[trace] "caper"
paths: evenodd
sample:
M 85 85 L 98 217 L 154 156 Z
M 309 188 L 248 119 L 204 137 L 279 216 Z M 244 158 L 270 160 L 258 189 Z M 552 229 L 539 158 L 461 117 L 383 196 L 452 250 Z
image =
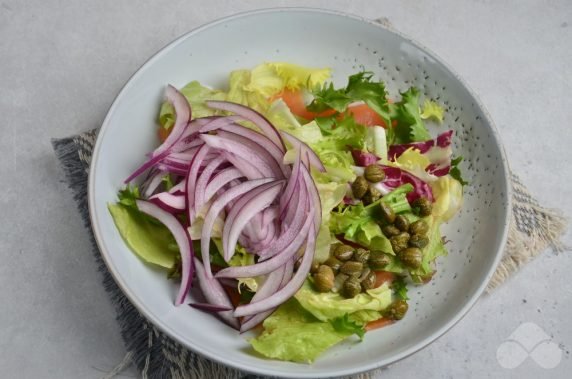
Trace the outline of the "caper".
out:
M 334 252 L 335 259 L 336 258 L 341 261 L 345 261 L 350 260 L 354 253 L 354 249 L 350 246 L 348 245 L 344 245 L 340 244 L 336 249 Z
M 364 176 L 367 181 L 374 183 L 376 183 L 384 180 L 386 175 L 385 174 L 384 170 L 379 165 L 373 164 L 367 166 L 364 171 Z
M 361 291 L 361 284 L 358 278 L 352 277 L 351 277 L 344 281 L 342 294 L 347 298 L 352 298 L 359 294 Z
M 404 317 L 407 312 L 408 308 L 408 305 L 406 301 L 401 299 L 395 301 L 390 305 L 386 311 L 386 316 L 394 320 L 400 320 Z
M 337 273 L 342 265 L 342 262 L 337 259 L 334 257 L 329 257 L 324 263 L 324 265 L 331 267 L 335 274 L 336 273 Z
M 407 248 L 410 237 L 409 233 L 405 232 L 403 232 L 398 235 L 390 238 L 390 242 L 393 250 L 396 254 L 401 251 Z
M 397 215 L 395 219 L 394 224 L 397 228 L 404 232 L 408 231 L 410 223 L 406 217 L 402 215 Z
M 433 271 L 429 273 L 424 275 L 411 275 L 413 282 L 417 283 L 421 283 L 425 284 L 431 281 L 436 271 Z
M 373 269 L 376 270 L 384 269 L 385 267 L 391 263 L 392 259 L 389 255 L 383 252 L 378 250 L 375 250 L 370 253 L 370 257 L 368 261 L 369 266 Z
M 339 243 L 334 243 L 330 245 L 330 255 L 334 255 L 336 249 L 340 246 L 342 246 L 342 244 L 338 242 Z
M 429 228 L 428 227 L 427 223 L 423 220 L 419 220 L 414 222 L 409 226 L 409 233 L 413 235 L 416 234 L 422 236 L 427 234 Z
M 345 274 L 350 275 L 360 274 L 363 268 L 363 264 L 361 262 L 351 261 L 347 261 L 341 266 L 340 271 Z
M 417 212 L 420 216 L 425 217 L 431 215 L 432 211 L 432 203 L 429 199 L 422 197 L 417 199 L 412 203 L 413 209 L 417 211 Z
M 369 185 L 366 179 L 362 176 L 358 176 L 352 184 L 352 187 L 351 185 L 353 195 L 355 198 L 360 199 L 365 195 L 368 189 Z
M 371 186 L 363 197 L 362 200 L 365 205 L 368 205 L 380 199 L 381 197 L 381 193 L 376 189 L 372 187 Z
M 395 221 L 396 216 L 395 213 L 391 207 L 383 201 L 381 201 L 380 204 L 381 212 L 383 220 L 388 223 L 391 224 Z
M 370 255 L 369 251 L 366 250 L 362 248 L 358 248 L 353 254 L 353 260 L 357 262 L 362 262 L 360 263 L 365 264 L 368 260 Z
M 333 288 L 334 284 L 334 274 L 330 266 L 322 265 L 319 268 L 317 273 L 313 275 L 315 287 L 321 292 L 329 292 Z
M 425 247 L 429 243 L 429 239 L 425 236 L 423 236 L 418 234 L 414 234 L 410 237 L 409 244 L 412 247 L 416 247 L 421 249 Z
M 366 291 L 375 287 L 376 281 L 376 275 L 375 273 L 370 271 L 366 277 L 361 281 L 361 285 L 363 290 Z
M 420 267 L 422 262 L 423 255 L 420 249 L 415 247 L 410 247 L 403 250 L 398 253 L 398 258 L 407 266 L 414 269 Z
M 396 227 L 395 226 L 390 224 L 391 225 L 386 225 L 382 227 L 382 231 L 385 236 L 389 238 L 396 235 L 400 234 L 401 231 Z
M 313 274 L 317 272 L 319 268 L 320 264 L 319 262 L 315 261 L 314 261 L 311 266 L 310 271 Z

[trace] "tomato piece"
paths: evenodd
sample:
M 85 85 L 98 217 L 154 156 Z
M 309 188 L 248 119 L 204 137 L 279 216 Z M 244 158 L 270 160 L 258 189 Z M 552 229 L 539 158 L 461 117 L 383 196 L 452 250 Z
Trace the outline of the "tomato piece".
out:
M 158 136 L 160 141 L 163 142 L 165 141 L 171 132 L 173 128 L 171 127 L 167 129 L 162 126 L 160 126 L 158 130 Z
M 381 126 L 386 128 L 387 126 L 384 120 L 371 108 L 366 104 L 357 104 L 355 105 L 350 105 L 347 110 L 347 113 L 352 115 L 357 123 L 366 126 Z
M 318 113 L 312 112 L 307 110 L 303 95 L 301 91 L 292 91 L 286 89 L 272 99 L 280 98 L 284 101 L 289 108 L 293 114 L 308 120 L 312 120 L 317 117 L 326 117 L 334 114 L 337 112 L 334 110 L 328 110 Z
M 376 276 L 376 280 L 375 287 L 373 288 L 377 288 L 385 283 L 392 284 L 390 283 L 394 280 L 395 276 L 392 272 L 382 271 L 375 271 Z
M 365 329 L 367 332 L 384 327 L 393 323 L 393 320 L 386 318 L 383 317 L 381 318 L 370 322 L 365 325 Z

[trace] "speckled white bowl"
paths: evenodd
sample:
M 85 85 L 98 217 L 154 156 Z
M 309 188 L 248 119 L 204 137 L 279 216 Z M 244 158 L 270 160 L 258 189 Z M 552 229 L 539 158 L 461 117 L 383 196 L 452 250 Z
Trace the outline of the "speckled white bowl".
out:
M 335 12 L 306 9 L 274 9 L 240 14 L 210 23 L 177 39 L 146 62 L 128 82 L 115 100 L 102 126 L 93 155 L 89 186 L 89 203 L 93 230 L 106 263 L 118 284 L 138 310 L 163 331 L 192 350 L 233 367 L 262 374 L 306 378 L 345 375 L 373 369 L 399 360 L 426 346 L 447 331 L 470 309 L 484 289 L 500 258 L 507 234 L 510 194 L 507 163 L 495 127 L 481 104 L 457 75 L 433 54 L 415 42 L 373 22 Z M 444 128 L 455 129 L 454 153 L 465 157 L 462 169 L 470 184 L 465 190 L 465 202 L 461 212 L 442 229 L 448 240 L 449 256 L 439 260 L 437 274 L 430 284 L 410 290 L 410 311 L 401 322 L 368 334 L 363 343 L 343 343 L 330 350 L 312 365 L 297 364 L 264 359 L 252 353 L 245 338 L 213 317 L 184 306 L 174 308 L 175 287 L 163 274 L 145 265 L 127 249 L 116 229 L 105 204 L 114 201 L 123 181 L 155 145 L 156 116 L 167 82 L 179 87 L 194 79 L 210 86 L 224 88 L 230 70 L 252 66 L 264 61 L 287 61 L 312 66 L 328 66 L 333 68 L 335 81 L 343 86 L 348 75 L 364 68 L 372 71 L 385 81 L 392 96 L 412 85 L 420 88 L 424 95 L 444 103 L 447 109 Z

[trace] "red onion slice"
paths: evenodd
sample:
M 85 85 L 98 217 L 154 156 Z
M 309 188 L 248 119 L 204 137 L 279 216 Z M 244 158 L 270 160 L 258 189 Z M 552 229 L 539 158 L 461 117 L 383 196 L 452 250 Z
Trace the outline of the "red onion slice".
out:
M 208 277 L 208 272 L 202 264 L 197 258 L 194 258 L 194 262 L 197 274 L 198 282 L 204 296 L 209 304 L 233 309 L 232 303 L 230 301 L 226 292 L 222 286 L 216 279 Z M 232 311 L 223 311 L 216 313 L 220 318 L 232 327 L 239 330 L 239 324 L 237 319 L 232 316 Z
M 192 161 L 186 178 L 186 184 L 185 189 L 186 195 L 186 202 L 187 214 L 189 222 L 193 222 L 195 213 L 194 206 L 194 200 L 196 179 L 202 162 L 209 151 L 209 147 L 206 145 L 202 145 L 199 149 Z
M 289 179 L 286 187 L 283 194 L 280 199 L 280 211 L 282 215 L 289 202 L 292 195 L 295 191 L 295 187 L 298 183 L 300 179 L 301 152 L 298 151 L 297 157 L 293 165 L 292 173 Z
M 161 192 L 150 197 L 149 201 L 157 205 L 168 212 L 174 214 L 183 212 L 186 208 L 185 205 L 185 195 L 174 195 L 168 192 Z
M 193 274 L 193 251 L 188 234 L 176 217 L 149 202 L 141 200 L 136 200 L 136 204 L 139 210 L 144 213 L 159 220 L 173 235 L 180 251 L 182 272 L 180 288 L 176 297 L 175 304 L 177 306 L 182 304 L 190 288 Z
M 286 263 L 295 254 L 305 241 L 308 235 L 310 226 L 313 225 L 313 214 L 314 210 L 311 210 L 307 216 L 301 231 L 295 237 L 289 245 L 283 249 L 280 253 L 265 261 L 246 266 L 237 266 L 225 268 L 216 274 L 216 278 L 241 278 L 252 277 L 267 274 L 275 270 Z M 312 230 L 310 234 L 315 234 Z
M 214 195 L 218 191 L 226 185 L 236 179 L 243 177 L 243 175 L 237 168 L 231 167 L 221 171 L 215 175 L 206 187 L 204 194 L 203 202 L 205 203 L 209 201 Z
M 260 179 L 248 181 L 237 185 L 229 189 L 216 199 L 211 205 L 205 217 L 203 224 L 201 238 L 201 251 L 204 267 L 208 278 L 213 278 L 210 266 L 210 250 L 209 252 L 211 234 L 214 223 L 219 214 L 228 203 L 239 196 L 260 186 L 273 181 L 272 177 L 271 178 Z
M 210 162 L 205 168 L 199 177 L 195 186 L 194 209 L 199 212 L 204 203 L 204 197 L 207 185 L 209 180 L 215 171 L 220 165 L 226 161 L 225 157 L 221 155 Z
M 151 172 L 151 174 L 141 187 L 142 191 L 142 196 L 145 200 L 154 194 L 154 193 L 160 185 L 165 174 L 166 173 L 156 170 Z
M 189 306 L 201 310 L 211 313 L 214 313 L 224 311 L 229 311 L 233 309 L 232 307 L 217 305 L 215 305 L 207 303 L 190 303 Z
M 228 152 L 224 152 L 226 159 L 235 167 L 242 172 L 243 175 L 250 180 L 265 178 L 265 175 L 257 167 L 253 165 L 249 162 L 233 154 Z
M 183 134 L 188 125 L 191 115 L 191 107 L 184 95 L 171 85 L 168 85 L 165 94 L 167 101 L 171 103 L 174 109 L 176 118 L 174 124 L 170 133 L 162 145 L 156 149 L 153 155 L 157 155 L 169 150 L 170 147 L 176 143 Z
M 279 148 L 285 152 L 286 150 L 279 132 L 264 116 L 252 109 L 237 103 L 222 101 L 206 101 L 207 106 L 213 109 L 221 110 L 230 112 L 242 117 L 247 120 L 252 122 Z
M 220 117 L 216 119 L 212 120 L 201 127 L 200 132 L 203 133 L 219 129 L 239 121 L 244 121 L 243 117 L 235 115 L 231 116 Z
M 224 138 L 213 135 L 201 135 L 200 138 L 204 140 L 207 145 L 214 148 L 231 153 L 257 167 L 260 172 L 266 177 L 282 178 L 282 174 L 280 169 L 272 159 L 267 159 L 267 157 L 262 154 L 263 149 L 255 150 L 250 147 L 243 144 L 243 142 L 228 138 Z
M 281 177 L 285 177 L 285 172 L 288 173 L 288 170 L 285 170 L 286 166 L 283 163 L 283 154 L 276 159 L 268 150 L 266 146 L 257 143 L 245 137 L 238 134 L 233 133 L 229 131 L 220 130 L 217 135 L 225 140 L 232 141 L 233 144 L 237 143 L 247 147 L 254 152 L 270 166 L 275 174 L 281 173 Z
M 261 186 L 259 189 L 251 191 L 248 198 L 242 206 L 236 204 L 228 215 L 225 224 L 222 237 L 223 245 L 223 258 L 228 262 L 234 254 L 238 238 L 244 227 L 252 218 L 256 214 L 267 208 L 274 200 L 278 195 L 282 187 L 282 182 L 275 182 Z
M 285 175 L 287 178 L 290 174 L 289 167 L 283 164 L 284 152 L 273 143 L 269 138 L 262 134 L 253 130 L 237 124 L 231 124 L 221 128 L 221 130 L 230 132 L 244 137 L 265 148 L 268 152 L 282 168 Z
M 315 228 L 312 221 L 307 229 L 310 229 L 307 239 L 306 248 L 301 263 L 292 279 L 281 289 L 271 296 L 257 302 L 252 302 L 248 304 L 239 306 L 236 309 L 233 314 L 236 317 L 252 315 L 262 312 L 267 311 L 280 305 L 286 301 L 296 293 L 302 285 L 308 275 L 313 260 L 315 249 L 316 235 L 313 231 Z
M 251 329 L 263 321 L 275 311 L 276 307 L 263 312 L 257 314 L 252 316 L 245 317 L 241 325 L 240 332 L 243 333 Z M 292 276 L 294 264 L 294 260 L 290 260 L 282 268 L 283 276 L 279 285 L 277 289 L 283 288 L 290 280 Z M 256 299 L 253 297 L 252 301 L 258 301 L 262 299 L 262 297 Z

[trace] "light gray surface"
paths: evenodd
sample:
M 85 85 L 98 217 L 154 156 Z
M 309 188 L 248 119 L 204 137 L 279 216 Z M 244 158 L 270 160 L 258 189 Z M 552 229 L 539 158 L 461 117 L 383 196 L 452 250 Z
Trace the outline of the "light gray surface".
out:
M 566 215 L 572 215 L 571 167 L 572 161 L 572 3 L 568 1 L 449 0 L 436 2 L 404 1 L 221 1 L 195 2 L 178 0 L 146 2 L 126 1 L 26 1 L 0 0 L 0 131 L 0 176 L 2 180 L 0 230 L 0 371 L 5 378 L 97 378 L 121 361 L 125 353 L 111 307 L 102 287 L 85 231 L 51 151 L 50 138 L 67 136 L 99 125 L 114 97 L 128 77 L 153 53 L 180 34 L 205 22 L 243 10 L 272 6 L 299 5 L 334 8 L 373 18 L 385 17 L 395 28 L 425 44 L 458 71 L 479 95 L 499 127 L 513 169 L 545 205 L 562 208 Z M 572 314 L 571 255 L 547 253 L 532 263 L 492 295 L 483 297 L 468 316 L 432 346 L 384 371 L 384 377 L 509 377 L 532 378 L 547 374 L 554 378 L 566 378 L 572 368 L 572 326 L 568 318 Z M 522 322 L 532 322 L 544 329 L 563 350 L 562 361 L 555 369 L 545 370 L 529 359 L 515 369 L 503 369 L 496 359 L 497 348 Z M 563 241 L 572 246 L 572 235 L 569 231 Z M 124 373 L 134 377 L 133 369 Z

